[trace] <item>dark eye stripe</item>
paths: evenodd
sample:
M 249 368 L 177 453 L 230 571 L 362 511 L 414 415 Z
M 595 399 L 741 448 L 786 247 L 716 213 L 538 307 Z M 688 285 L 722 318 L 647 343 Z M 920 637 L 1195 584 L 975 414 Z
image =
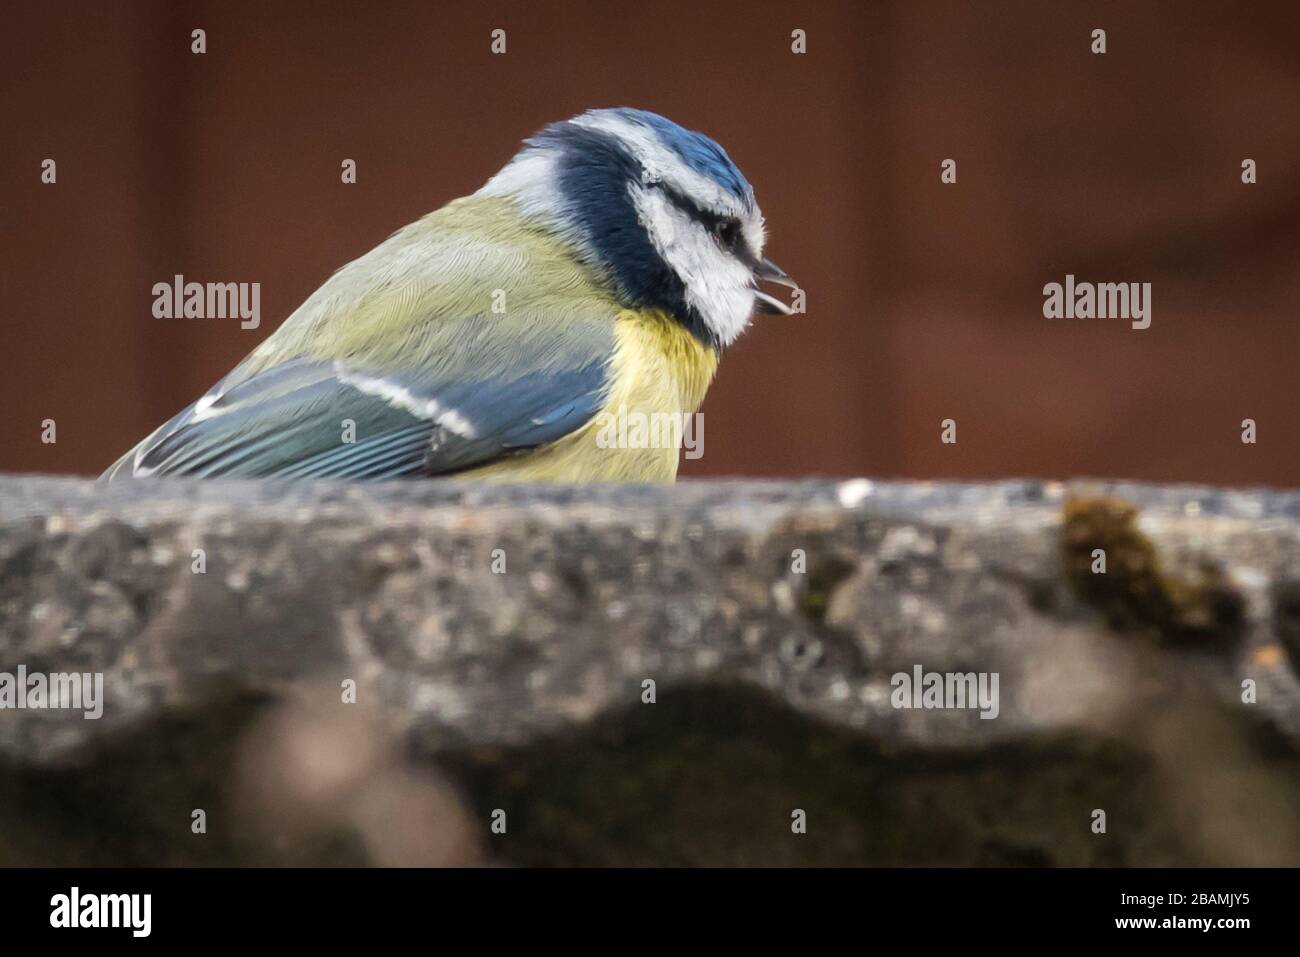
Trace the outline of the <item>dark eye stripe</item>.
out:
M 757 263 L 757 258 L 748 247 L 739 221 L 731 217 L 722 216 L 701 207 L 686 195 L 662 183 L 660 187 L 673 205 L 704 226 L 710 233 L 718 238 L 729 251 L 751 267 Z M 724 240 L 723 229 L 730 229 L 733 235 Z

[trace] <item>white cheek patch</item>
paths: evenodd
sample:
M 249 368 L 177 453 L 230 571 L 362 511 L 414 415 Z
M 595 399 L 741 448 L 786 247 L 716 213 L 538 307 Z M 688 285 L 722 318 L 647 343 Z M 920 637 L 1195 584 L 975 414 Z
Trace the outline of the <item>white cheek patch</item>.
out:
M 755 257 L 761 259 L 766 240 L 765 223 L 760 213 L 756 213 L 749 216 L 742 221 L 742 232 L 746 242 Z
M 684 283 L 686 302 L 700 313 L 705 323 L 725 346 L 735 340 L 748 324 L 754 305 L 751 271 L 735 258 L 723 252 L 705 229 L 667 199 L 662 192 L 633 184 L 629 189 L 640 220 L 656 250 Z

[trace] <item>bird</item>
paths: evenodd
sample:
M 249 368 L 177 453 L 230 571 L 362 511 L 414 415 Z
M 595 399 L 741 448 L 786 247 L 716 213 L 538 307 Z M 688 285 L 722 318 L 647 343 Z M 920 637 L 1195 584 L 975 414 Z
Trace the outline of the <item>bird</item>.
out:
M 695 416 L 725 351 L 758 314 L 792 315 L 791 305 L 757 288 L 761 281 L 800 287 L 764 254 L 765 223 L 749 182 L 717 142 L 651 111 L 620 107 L 595 109 L 541 128 L 483 187 L 420 218 L 336 272 L 222 380 L 116 461 L 102 480 L 171 476 L 366 480 L 450 476 L 513 482 L 673 482 L 681 452 L 672 442 L 610 441 L 612 417 Z

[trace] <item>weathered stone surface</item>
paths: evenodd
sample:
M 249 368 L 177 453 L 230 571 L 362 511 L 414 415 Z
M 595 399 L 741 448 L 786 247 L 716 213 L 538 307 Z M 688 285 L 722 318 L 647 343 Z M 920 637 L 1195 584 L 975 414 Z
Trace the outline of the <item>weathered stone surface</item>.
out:
M 99 721 L 72 710 L 0 710 L 0 863 L 757 863 L 1300 864 L 1300 494 L 1108 484 L 685 483 L 674 488 L 508 488 L 436 482 L 374 485 L 163 481 L 100 486 L 64 478 L 0 478 L 0 672 L 103 672 L 105 705 Z M 891 701 L 892 675 L 923 671 L 998 673 L 997 718 L 981 720 L 978 709 L 897 709 Z M 1095 547 L 1106 550 L 1106 575 L 1092 574 Z M 207 834 L 191 832 L 193 810 L 206 811 Z M 806 811 L 807 834 L 791 833 L 794 810 Z M 1093 833 L 1094 809 L 1106 811 L 1106 834 Z M 357 704 L 343 703 L 341 685 L 355 681 Z M 506 834 L 490 830 L 495 810 L 505 811 Z

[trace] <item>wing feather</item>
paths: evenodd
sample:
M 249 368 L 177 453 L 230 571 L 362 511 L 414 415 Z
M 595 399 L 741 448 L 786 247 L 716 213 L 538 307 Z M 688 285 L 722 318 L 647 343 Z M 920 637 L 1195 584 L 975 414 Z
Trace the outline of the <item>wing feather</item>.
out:
M 112 467 L 104 477 L 172 475 L 372 478 L 453 473 L 550 443 L 581 427 L 600 411 L 608 391 L 618 305 L 562 244 L 521 223 L 508 202 L 497 199 L 459 200 L 407 228 L 335 274 L 268 339 L 205 396 L 170 420 Z

